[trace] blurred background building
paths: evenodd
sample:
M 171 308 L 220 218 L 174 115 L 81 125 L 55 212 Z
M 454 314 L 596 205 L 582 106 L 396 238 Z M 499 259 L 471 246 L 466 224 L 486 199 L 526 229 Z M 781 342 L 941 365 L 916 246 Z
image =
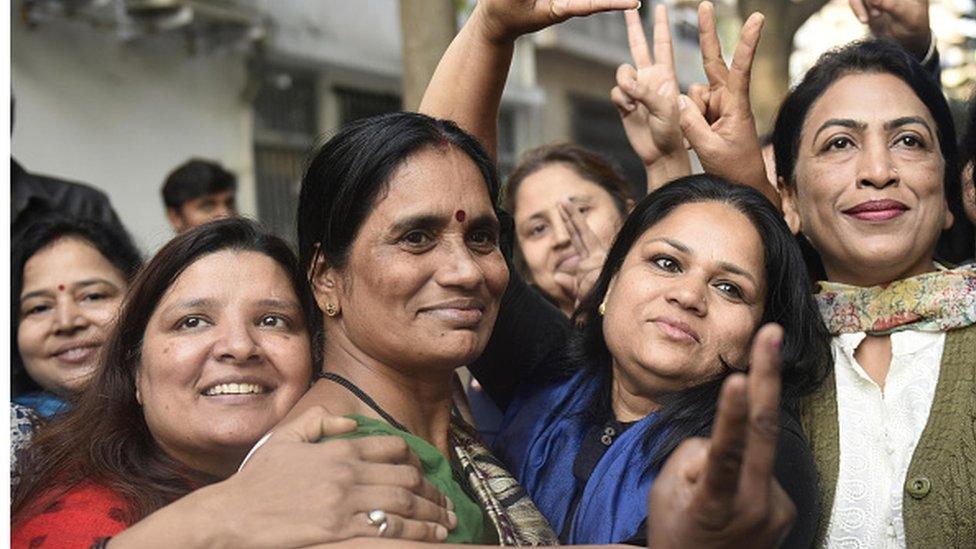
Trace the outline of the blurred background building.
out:
M 353 119 L 401 109 L 405 60 L 403 27 L 410 36 L 431 30 L 400 13 L 409 0 L 15 0 L 11 1 L 12 84 L 16 107 L 11 153 L 29 170 L 85 182 L 105 190 L 144 252 L 152 252 L 172 236 L 158 191 L 168 171 L 192 156 L 215 159 L 239 175 L 238 208 L 293 240 L 295 203 L 304 160 L 314 145 Z M 519 41 L 501 112 L 499 164 L 506 173 L 525 149 L 553 141 L 572 141 L 612 155 L 638 187 L 643 185 L 642 165 L 629 149 L 609 97 L 617 64 L 630 61 L 622 15 L 613 14 L 572 21 Z M 972 0 L 933 0 L 933 22 L 943 50 L 944 78 L 958 98 L 976 82 L 976 30 Z M 796 35 L 795 73 L 803 70 L 822 50 L 865 33 L 843 1 L 805 0 L 828 4 L 822 14 L 810 18 Z M 683 86 L 703 79 L 697 47 L 696 1 L 670 0 L 679 78 Z M 735 41 L 740 15 L 734 0 L 718 3 L 727 54 Z M 458 28 L 474 4 L 471 0 L 420 0 L 448 12 L 444 20 Z M 434 44 L 427 57 L 436 59 L 445 45 Z M 645 2 L 642 11 L 646 22 L 655 2 Z

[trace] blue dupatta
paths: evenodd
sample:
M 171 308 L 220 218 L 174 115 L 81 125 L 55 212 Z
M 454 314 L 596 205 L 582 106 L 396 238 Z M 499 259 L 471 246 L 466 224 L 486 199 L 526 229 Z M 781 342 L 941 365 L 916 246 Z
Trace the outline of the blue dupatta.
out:
M 573 466 L 584 438 L 596 420 L 587 412 L 601 384 L 601 377 L 582 371 L 567 379 L 518 396 L 508 408 L 495 444 L 495 452 L 507 465 L 557 532 L 568 532 L 568 537 L 561 542 L 573 544 L 601 544 L 618 543 L 634 538 L 647 516 L 647 496 L 654 474 L 645 474 L 650 456 L 643 442 L 644 434 L 655 419 L 654 413 L 634 424 L 617 438 L 599 461 L 583 489 L 579 504 L 572 517 L 567 517 L 577 486 Z

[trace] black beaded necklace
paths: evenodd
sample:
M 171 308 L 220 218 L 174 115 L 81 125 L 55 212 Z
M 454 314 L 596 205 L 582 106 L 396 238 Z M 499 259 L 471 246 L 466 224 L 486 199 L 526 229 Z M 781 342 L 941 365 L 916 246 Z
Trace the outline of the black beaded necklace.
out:
M 396 429 L 406 432 L 410 432 L 403 424 L 399 422 L 388 413 L 371 397 L 351 381 L 341 375 L 331 372 L 322 372 L 317 376 L 321 379 L 325 379 L 333 382 L 345 388 L 361 401 L 372 409 L 388 423 Z

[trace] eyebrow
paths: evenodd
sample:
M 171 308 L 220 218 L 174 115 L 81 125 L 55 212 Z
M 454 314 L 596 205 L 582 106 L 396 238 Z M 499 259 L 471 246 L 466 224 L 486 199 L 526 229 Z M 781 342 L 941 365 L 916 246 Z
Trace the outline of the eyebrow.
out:
M 258 304 L 263 307 L 290 309 L 298 309 L 299 307 L 298 303 L 292 300 L 287 300 L 271 298 L 267 298 L 259 301 Z
M 435 230 L 440 229 L 449 224 L 454 216 L 442 216 L 436 215 L 424 214 L 420 215 L 407 217 L 396 222 L 391 228 L 389 232 L 392 234 L 398 234 L 410 229 L 424 229 Z M 466 224 L 476 228 L 485 227 L 489 227 L 495 230 L 500 230 L 500 223 L 496 217 L 487 213 L 483 213 L 469 218 Z
M 818 129 L 813 138 L 814 143 L 820 134 L 829 127 L 838 126 L 856 130 L 863 131 L 867 128 L 867 123 L 856 121 L 852 119 L 838 119 L 829 119 L 822 124 Z
M 106 279 L 98 278 L 93 278 L 91 279 L 86 279 L 72 284 L 71 287 L 73 291 L 89 286 L 97 284 L 105 284 L 117 290 L 120 288 L 117 285 Z M 54 295 L 54 292 L 48 289 L 43 289 L 26 293 L 21 296 L 21 301 L 36 297 L 43 297 L 49 295 Z
M 916 116 L 906 116 L 897 118 L 884 124 L 885 131 L 887 131 L 907 125 L 914 124 L 918 124 L 924 127 L 929 134 L 930 139 L 932 136 L 932 130 L 928 123 L 923 118 Z
M 567 198 L 568 201 L 575 204 L 585 204 L 592 201 L 593 197 L 589 195 L 575 195 Z M 525 219 L 528 220 L 539 217 L 544 217 L 545 213 L 544 209 L 535 212 Z
M 742 276 L 750 280 L 754 285 L 758 286 L 758 283 L 753 275 L 740 267 L 732 263 L 723 261 L 716 264 L 724 271 Z M 654 238 L 648 242 L 663 242 L 684 253 L 693 255 L 694 251 L 689 247 L 682 243 L 673 239 L 667 238 Z

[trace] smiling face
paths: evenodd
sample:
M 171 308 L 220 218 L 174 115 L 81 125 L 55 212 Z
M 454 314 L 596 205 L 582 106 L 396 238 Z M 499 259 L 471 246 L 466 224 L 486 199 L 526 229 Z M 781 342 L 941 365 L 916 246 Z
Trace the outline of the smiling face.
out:
M 102 348 L 114 323 L 127 285 L 124 277 L 96 248 L 81 238 L 68 236 L 57 240 L 35 253 L 24 265 L 18 337 L 18 345 L 24 365 L 30 377 L 47 391 L 63 396 L 79 390 L 98 366 Z
M 784 195 L 784 212 L 792 228 L 799 228 L 818 251 L 830 280 L 864 286 L 870 286 L 933 270 L 934 250 L 941 231 L 953 224 L 944 194 L 945 163 L 939 147 L 936 125 L 930 112 L 907 84 L 892 74 L 858 73 L 841 77 L 813 104 L 803 124 L 796 163 L 794 185 L 787 186 Z
M 641 400 L 653 403 L 662 395 L 700 384 L 719 375 L 726 366 L 739 370 L 746 369 L 749 343 L 763 315 L 766 291 L 762 242 L 756 229 L 746 216 L 731 206 L 716 201 L 680 205 L 640 236 L 628 252 L 605 297 L 604 338 L 612 356 L 615 393 L 614 402 Z
M 520 249 L 530 270 L 533 282 L 548 295 L 554 298 L 563 310 L 571 312 L 577 296 L 567 294 L 564 288 L 556 283 L 554 276 L 558 271 L 575 275 L 580 258 L 571 244 L 570 238 L 559 212 L 559 201 L 568 200 L 579 208 L 586 218 L 588 225 L 608 249 L 623 221 L 623 217 L 610 194 L 599 185 L 583 178 L 566 163 L 552 163 L 541 168 L 523 179 L 516 192 L 514 217 Z
M 329 303 L 341 307 L 340 315 L 326 318 L 326 356 L 334 348 L 350 349 L 363 361 L 374 361 L 412 374 L 437 371 L 439 376 L 475 359 L 487 344 L 508 279 L 508 269 L 498 246 L 499 225 L 482 175 L 473 162 L 454 147 L 443 149 L 425 148 L 409 157 L 394 171 L 387 186 L 379 194 L 351 246 L 346 264 L 340 268 L 321 269 L 312 280 L 317 302 L 324 311 Z
M 147 424 L 158 444 L 172 457 L 195 469 L 223 477 L 233 472 L 248 449 L 286 414 L 309 386 L 311 372 L 310 342 L 300 306 L 285 270 L 272 258 L 258 252 L 225 250 L 204 256 L 189 266 L 168 289 L 154 311 L 146 327 L 137 379 L 137 397 L 142 405 Z

